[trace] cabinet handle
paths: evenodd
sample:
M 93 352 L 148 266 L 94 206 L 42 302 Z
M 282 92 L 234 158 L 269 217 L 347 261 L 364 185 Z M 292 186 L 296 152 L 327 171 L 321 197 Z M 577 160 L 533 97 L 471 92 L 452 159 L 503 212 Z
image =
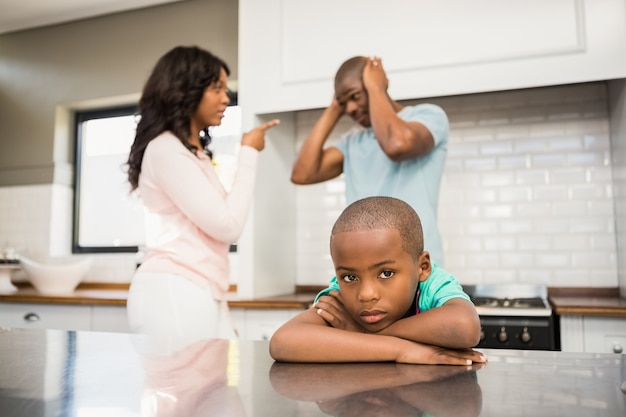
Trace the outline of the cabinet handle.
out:
M 24 320 L 28 322 L 36 322 L 40 320 L 39 316 L 35 313 L 28 313 L 24 316 Z
M 614 344 L 613 348 L 613 352 L 616 353 L 621 353 L 623 352 L 623 348 L 621 344 Z

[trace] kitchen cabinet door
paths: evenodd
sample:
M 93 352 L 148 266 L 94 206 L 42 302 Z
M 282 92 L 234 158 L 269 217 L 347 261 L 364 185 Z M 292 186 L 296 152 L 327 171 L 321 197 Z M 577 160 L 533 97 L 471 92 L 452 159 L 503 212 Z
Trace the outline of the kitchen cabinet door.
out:
M 613 353 L 624 353 L 626 346 L 626 318 L 610 317 L 572 316 L 560 316 L 561 340 L 561 350 L 565 352 Z
M 584 317 L 584 336 L 585 352 L 600 353 L 623 353 L 626 348 L 626 319 L 622 318 L 602 317 Z
M 330 103 L 335 71 L 344 60 L 355 55 L 381 56 L 390 79 L 389 92 L 396 99 L 412 99 L 622 78 L 626 76 L 626 3 L 622 0 L 576 0 L 520 1 L 478 0 L 470 2 L 460 0 L 387 0 L 382 10 L 380 2 L 357 0 L 320 0 L 313 2 L 305 0 L 239 0 L 239 51 L 239 102 L 248 113 L 261 114 L 326 107 Z
M 18 328 L 56 329 L 67 330 L 91 330 L 91 306 L 81 305 L 62 305 L 40 304 L 18 303 L 0 303 L 0 326 Z
M 241 308 L 232 308 L 231 306 L 230 311 L 231 318 L 236 331 L 239 338 L 245 340 L 246 338 L 245 313 L 245 309 Z
M 574 316 L 568 315 L 559 317 L 560 325 L 561 351 L 566 352 L 584 352 L 584 335 L 583 316 Z

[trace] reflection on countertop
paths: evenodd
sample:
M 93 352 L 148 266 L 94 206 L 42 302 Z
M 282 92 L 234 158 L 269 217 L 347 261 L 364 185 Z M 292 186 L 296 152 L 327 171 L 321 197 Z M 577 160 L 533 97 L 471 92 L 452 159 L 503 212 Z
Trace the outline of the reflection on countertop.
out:
M 390 416 L 405 415 L 460 416 L 623 416 L 626 412 L 626 356 L 618 354 L 596 354 L 484 349 L 490 361 L 485 365 L 469 367 L 410 365 L 387 363 L 359 364 L 292 364 L 276 363 L 269 357 L 267 341 L 200 340 L 183 343 L 176 339 L 158 340 L 131 334 L 12 329 L 2 328 L 0 332 L 0 407 L 3 416 L 21 417 L 118 416 L 166 417 L 221 416 L 249 417 L 282 416 Z
M 475 371 L 487 365 L 479 364 L 468 367 L 425 365 L 421 366 L 388 363 L 342 364 L 306 364 L 274 363 L 270 370 L 270 381 L 275 391 L 294 400 L 314 402 L 324 414 L 340 417 L 357 416 L 361 417 L 386 415 L 395 416 L 430 415 L 437 416 L 475 417 L 480 415 L 482 406 L 482 394 Z

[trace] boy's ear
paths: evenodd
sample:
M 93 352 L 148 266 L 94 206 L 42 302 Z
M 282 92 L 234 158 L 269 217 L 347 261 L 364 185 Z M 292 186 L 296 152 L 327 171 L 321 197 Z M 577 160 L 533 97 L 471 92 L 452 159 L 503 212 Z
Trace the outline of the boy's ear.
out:
M 417 263 L 419 270 L 419 282 L 424 281 L 430 276 L 432 269 L 432 264 L 430 260 L 430 255 L 428 251 L 423 251 L 419 257 Z

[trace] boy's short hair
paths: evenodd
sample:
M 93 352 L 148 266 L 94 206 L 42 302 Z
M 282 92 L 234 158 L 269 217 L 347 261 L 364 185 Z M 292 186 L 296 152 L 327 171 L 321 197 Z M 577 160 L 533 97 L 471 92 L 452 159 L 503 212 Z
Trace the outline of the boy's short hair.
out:
M 397 229 L 402 239 L 402 249 L 417 260 L 424 250 L 423 233 L 420 218 L 413 208 L 404 201 L 391 197 L 375 196 L 358 200 L 351 204 L 340 214 L 331 231 L 331 241 L 333 235 L 344 232 L 383 229 Z

